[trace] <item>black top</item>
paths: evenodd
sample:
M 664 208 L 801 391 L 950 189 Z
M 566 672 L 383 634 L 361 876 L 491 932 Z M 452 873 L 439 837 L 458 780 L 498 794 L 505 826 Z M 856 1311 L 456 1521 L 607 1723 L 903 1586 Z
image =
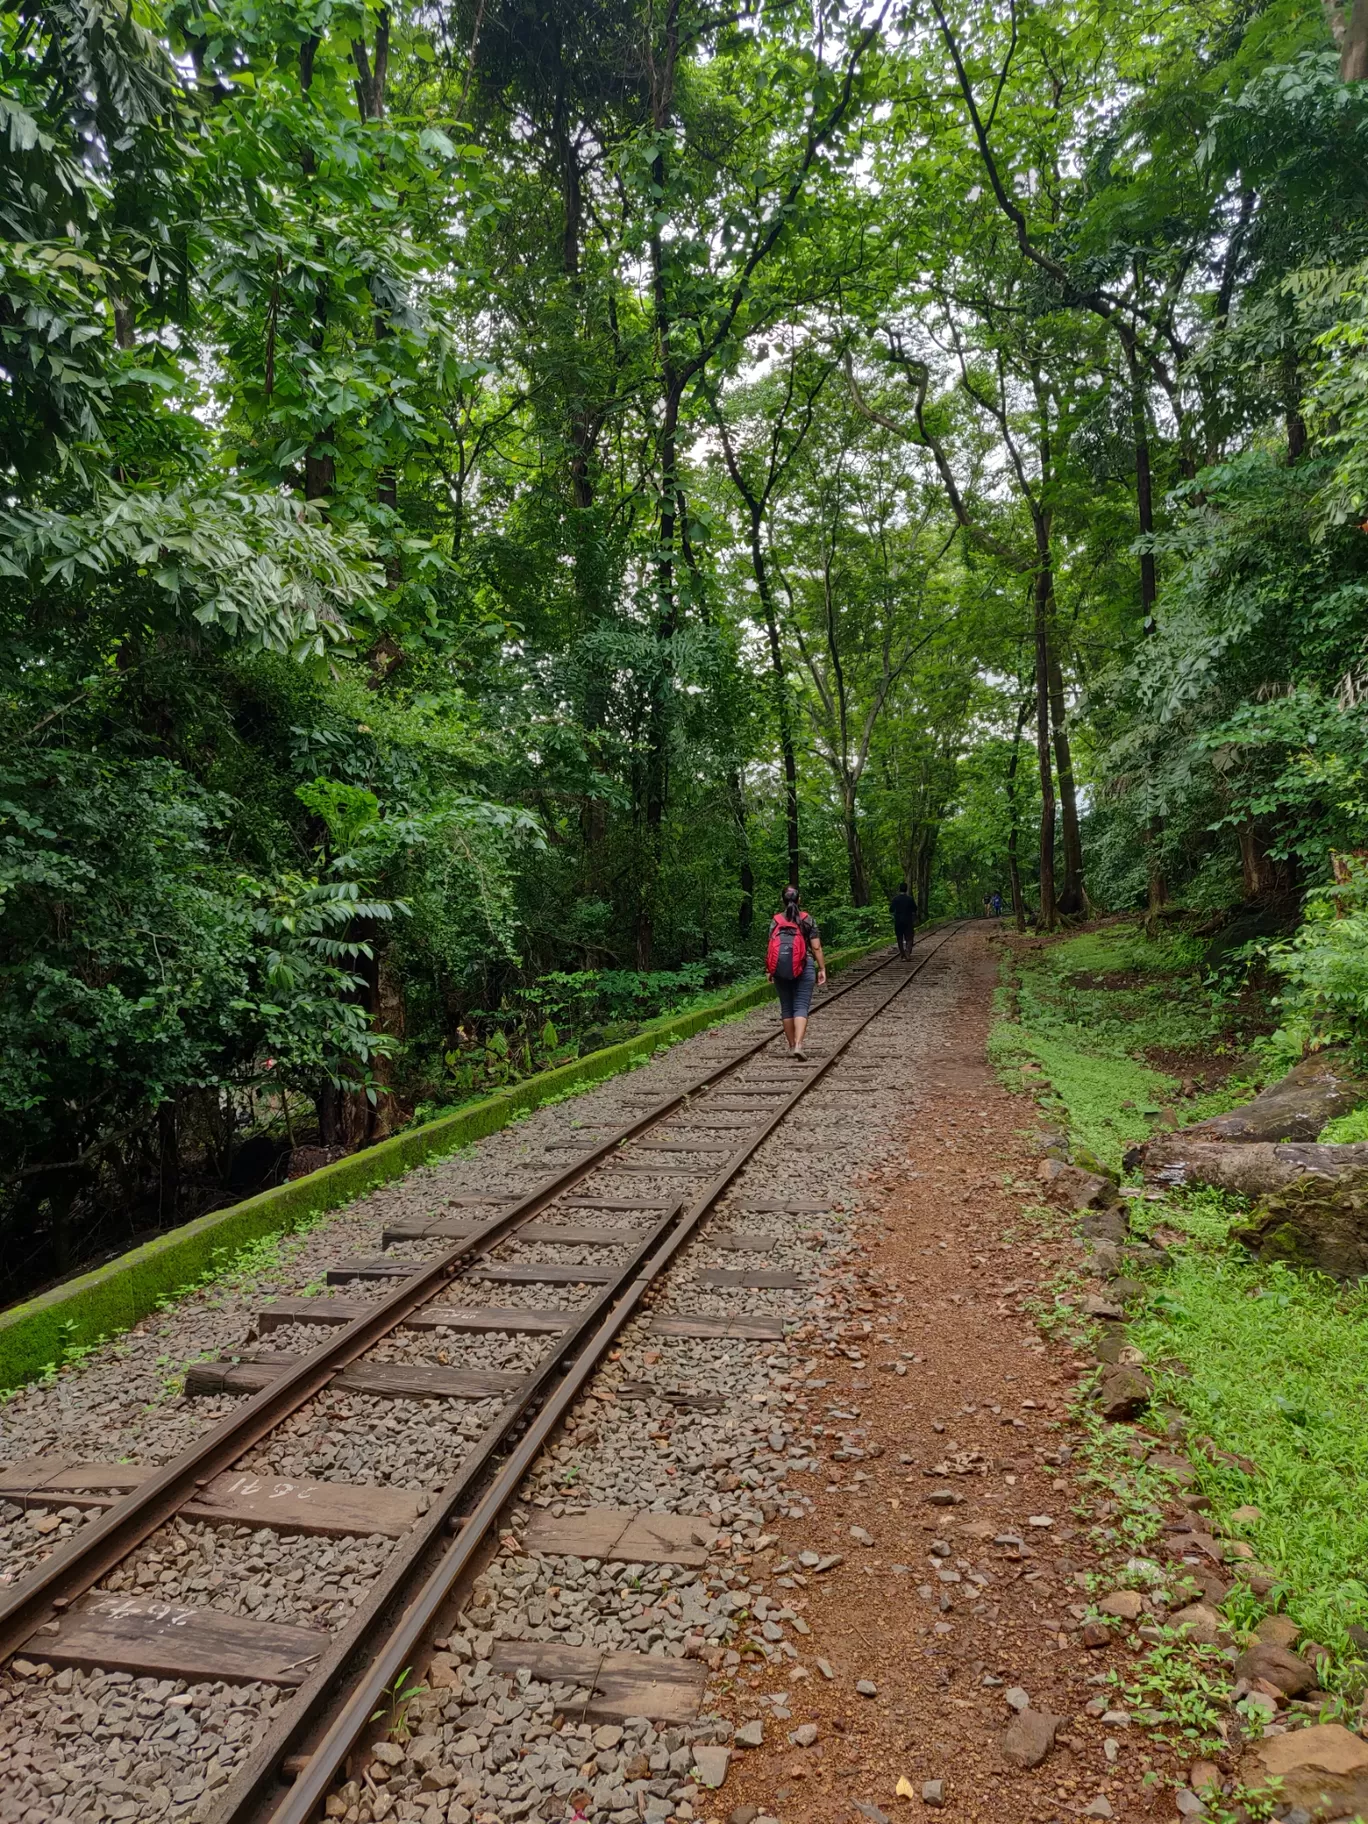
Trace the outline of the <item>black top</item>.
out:
M 917 909 L 915 899 L 909 894 L 902 891 L 892 896 L 890 903 L 890 912 L 895 928 L 906 928 L 914 923 Z

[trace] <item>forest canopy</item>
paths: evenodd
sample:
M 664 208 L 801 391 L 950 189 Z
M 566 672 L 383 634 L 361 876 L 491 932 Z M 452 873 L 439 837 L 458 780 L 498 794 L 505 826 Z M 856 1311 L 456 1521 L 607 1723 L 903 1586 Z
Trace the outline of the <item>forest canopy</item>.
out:
M 742 0 L 454 0 L 447 8 L 284 0 L 13 0 L 0 11 L 0 1217 L 13 1291 L 65 1271 L 141 1227 L 163 1226 L 623 1031 L 695 992 L 758 971 L 768 913 L 791 880 L 834 945 L 883 935 L 889 895 L 908 882 L 923 918 L 978 913 L 994 891 L 1023 928 L 1138 906 L 1155 922 L 1176 906 L 1259 936 L 1301 929 L 1281 963 L 1296 1032 L 1363 1039 L 1368 981 L 1356 941 L 1368 916 L 1368 0 L 1180 0 L 1165 8 L 1100 0 Z

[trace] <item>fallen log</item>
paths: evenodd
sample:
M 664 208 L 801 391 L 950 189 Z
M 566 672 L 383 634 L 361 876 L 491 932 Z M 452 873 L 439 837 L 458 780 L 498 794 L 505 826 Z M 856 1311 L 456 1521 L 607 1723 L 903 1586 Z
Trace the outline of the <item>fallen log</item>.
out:
M 1279 1192 L 1306 1175 L 1334 1179 L 1352 1171 L 1368 1168 L 1368 1142 L 1334 1144 L 1251 1142 L 1242 1144 L 1197 1137 L 1195 1129 L 1153 1138 L 1137 1151 L 1147 1180 L 1162 1186 L 1201 1184 L 1256 1198 Z
M 1284 1078 L 1260 1092 L 1247 1104 L 1182 1130 L 1194 1138 L 1242 1143 L 1315 1141 L 1326 1123 L 1368 1101 L 1368 1083 L 1353 1073 L 1347 1052 L 1340 1048 L 1314 1053 L 1300 1061 Z

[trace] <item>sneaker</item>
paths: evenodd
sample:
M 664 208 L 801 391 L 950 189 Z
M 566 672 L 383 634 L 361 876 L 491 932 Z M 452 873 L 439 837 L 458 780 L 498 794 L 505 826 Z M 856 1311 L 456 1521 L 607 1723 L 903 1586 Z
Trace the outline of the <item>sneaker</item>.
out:
M 806 1053 L 804 1047 L 795 1047 L 791 1054 L 793 1058 L 802 1061 L 806 1061 Z

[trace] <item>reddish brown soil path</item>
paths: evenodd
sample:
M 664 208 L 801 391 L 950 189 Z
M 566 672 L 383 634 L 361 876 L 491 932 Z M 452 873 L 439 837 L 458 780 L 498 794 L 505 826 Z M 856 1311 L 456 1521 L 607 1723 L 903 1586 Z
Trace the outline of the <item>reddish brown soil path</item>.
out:
M 1067 1417 L 1076 1379 L 1091 1365 L 1067 1347 L 1043 1342 L 1025 1305 L 1077 1251 L 1021 1217 L 1038 1181 L 1034 1105 L 998 1085 L 985 1056 L 998 954 L 981 926 L 961 952 L 961 993 L 919 1070 L 902 1163 L 865 1188 L 883 1219 L 865 1218 L 861 1267 L 805 1341 L 828 1385 L 806 1393 L 808 1424 L 825 1424 L 822 1473 L 792 1478 L 815 1502 L 811 1520 L 779 1522 L 780 1550 L 846 1554 L 840 1566 L 791 1590 L 766 1588 L 795 1608 L 812 1632 L 800 1642 L 807 1676 L 767 1665 L 734 1690 L 735 1722 L 765 1715 L 765 1746 L 734 1758 L 725 1790 L 700 1801 L 699 1817 L 721 1824 L 752 1807 L 787 1824 L 877 1824 L 882 1817 L 1012 1824 L 1082 1816 L 1172 1819 L 1172 1793 L 1142 1783 L 1147 1767 L 1172 1776 L 1168 1756 L 1137 1728 L 1086 1713 L 1111 1691 L 1099 1679 L 1124 1654 L 1082 1645 L 1079 1576 L 1099 1567 L 1087 1524 L 1077 1516 L 1076 1435 Z M 1013 1714 L 1004 1694 L 1023 1686 L 1034 1708 L 1060 1718 L 1055 1749 L 1034 1771 L 1008 1766 L 998 1744 Z M 788 1688 L 792 1719 L 778 1722 L 759 1696 Z M 800 1749 L 786 1739 L 803 1722 L 817 1723 L 816 1743 Z M 944 1781 L 940 1810 L 923 1801 L 924 1782 Z M 831 1462 L 844 1433 L 864 1457 Z M 963 1497 L 955 1506 L 932 1504 L 935 1489 Z M 876 1696 L 857 1695 L 857 1680 L 873 1683 Z M 994 1542 L 1012 1533 L 1026 1549 Z M 902 1376 L 891 1364 L 912 1355 Z

